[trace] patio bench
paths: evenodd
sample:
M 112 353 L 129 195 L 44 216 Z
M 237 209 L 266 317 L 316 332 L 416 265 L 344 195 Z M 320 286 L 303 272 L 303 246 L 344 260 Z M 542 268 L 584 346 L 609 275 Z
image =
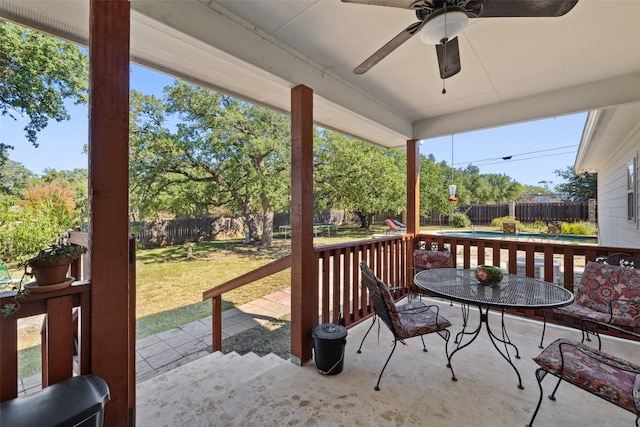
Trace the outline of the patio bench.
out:
M 574 341 L 562 338 L 553 342 L 538 356 L 533 360 L 540 366 L 535 373 L 540 391 L 540 396 L 530 422 L 526 426 L 532 427 L 534 421 L 542 402 L 543 396 L 542 381 L 548 372 L 559 379 L 549 399 L 555 400 L 555 394 L 561 382 L 565 381 L 620 407 L 636 415 L 636 427 L 640 426 L 639 422 L 640 412 L 640 366 L 627 361 L 615 356 Z
M 616 254 L 609 257 L 600 258 L 587 264 L 579 285 L 576 290 L 575 302 L 565 307 L 553 309 L 553 313 L 570 317 L 579 321 L 582 334 L 582 342 L 590 340 L 589 334 L 598 337 L 598 349 L 602 348 L 598 329 L 599 325 L 615 330 L 637 332 L 640 325 L 640 268 L 640 261 L 637 261 L 625 254 Z M 546 319 L 546 315 L 540 347 L 542 348 Z

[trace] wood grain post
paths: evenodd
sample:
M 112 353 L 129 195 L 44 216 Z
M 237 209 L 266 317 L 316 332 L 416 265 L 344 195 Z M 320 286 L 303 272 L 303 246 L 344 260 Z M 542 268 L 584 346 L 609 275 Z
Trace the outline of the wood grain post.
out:
M 128 0 L 90 0 L 90 22 L 89 53 L 90 57 L 89 100 L 89 178 L 91 257 L 92 294 L 91 303 L 91 372 L 105 379 L 110 390 L 111 399 L 105 408 L 104 426 L 128 426 L 133 423 L 135 405 L 132 406 L 130 373 L 135 360 L 131 356 L 129 334 L 133 333 L 135 325 L 131 325 L 131 310 L 135 310 L 130 295 L 136 288 L 129 286 L 128 221 L 128 152 L 129 88 L 130 4 Z
M 317 283 L 319 278 L 314 276 L 314 268 L 310 261 L 314 259 L 313 238 L 313 91 L 306 86 L 300 85 L 292 89 L 291 96 L 291 236 L 291 341 L 292 362 L 301 365 L 312 359 L 312 342 L 311 331 L 318 318 Z

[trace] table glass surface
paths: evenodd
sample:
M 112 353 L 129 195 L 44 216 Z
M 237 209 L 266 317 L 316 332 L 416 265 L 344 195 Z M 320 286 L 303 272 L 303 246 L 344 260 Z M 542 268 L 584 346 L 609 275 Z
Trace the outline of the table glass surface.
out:
M 573 294 L 561 286 L 525 276 L 505 274 L 503 280 L 498 284 L 493 286 L 481 285 L 474 276 L 474 270 L 443 268 L 422 271 L 416 274 L 414 281 L 417 286 L 423 290 L 461 302 L 497 307 L 510 308 L 551 308 L 564 306 L 573 302 Z

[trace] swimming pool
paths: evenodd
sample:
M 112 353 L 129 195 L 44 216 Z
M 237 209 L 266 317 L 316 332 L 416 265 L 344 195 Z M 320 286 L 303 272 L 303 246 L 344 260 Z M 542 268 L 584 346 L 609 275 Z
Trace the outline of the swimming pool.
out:
M 575 235 L 568 235 L 562 234 L 557 236 L 557 240 L 555 237 L 539 233 L 520 232 L 517 236 L 509 235 L 505 239 L 525 241 L 531 240 L 536 241 L 545 241 L 563 243 L 586 244 L 598 244 L 597 236 Z M 442 231 L 437 233 L 441 235 L 451 237 L 471 238 L 494 239 L 503 239 L 503 233 L 498 231 L 483 231 L 461 230 L 459 231 Z

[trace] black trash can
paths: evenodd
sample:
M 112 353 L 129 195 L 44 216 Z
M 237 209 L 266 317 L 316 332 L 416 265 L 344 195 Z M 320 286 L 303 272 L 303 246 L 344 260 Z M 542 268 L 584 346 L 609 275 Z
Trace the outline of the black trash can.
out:
M 23 427 L 102 427 L 104 418 L 104 407 L 110 398 L 107 383 L 101 378 L 94 375 L 87 375 L 73 377 L 47 387 L 29 396 L 13 399 L 0 404 L 0 426 Z
M 316 368 L 321 374 L 330 375 L 334 375 L 340 373 L 343 369 L 345 344 L 346 344 L 347 329 L 343 326 L 331 323 L 326 323 L 315 326 L 312 331 L 313 344 Z

